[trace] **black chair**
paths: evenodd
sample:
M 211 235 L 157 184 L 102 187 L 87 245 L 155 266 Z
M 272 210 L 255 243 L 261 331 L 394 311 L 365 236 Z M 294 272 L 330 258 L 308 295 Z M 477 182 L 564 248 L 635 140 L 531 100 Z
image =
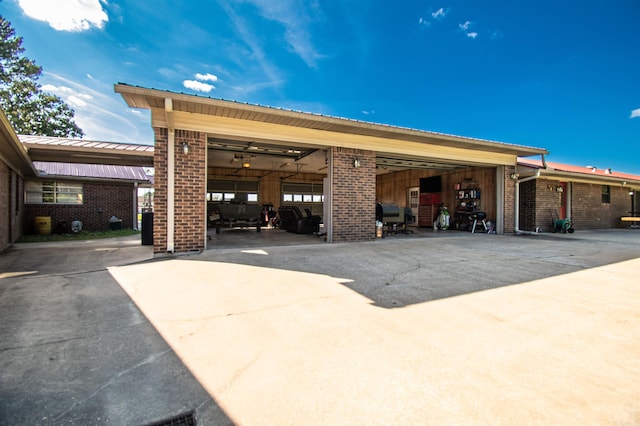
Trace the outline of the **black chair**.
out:
M 286 231 L 301 234 L 311 234 L 319 232 L 320 216 L 304 217 L 297 206 L 286 205 L 288 206 L 280 206 L 278 210 L 278 214 L 280 218 L 280 227 Z
M 412 234 L 415 232 L 414 231 L 407 228 L 409 224 L 414 224 L 415 222 L 415 217 L 411 209 L 412 208 L 406 207 L 403 210 L 404 220 L 403 225 L 403 229 L 399 232 L 401 232 L 405 234 Z

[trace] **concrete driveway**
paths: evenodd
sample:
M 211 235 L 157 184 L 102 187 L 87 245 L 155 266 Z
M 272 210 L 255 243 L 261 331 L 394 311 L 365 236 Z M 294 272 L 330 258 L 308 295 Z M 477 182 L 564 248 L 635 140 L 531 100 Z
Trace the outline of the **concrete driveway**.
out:
M 582 231 L 571 235 L 503 236 L 454 232 L 384 239 L 367 243 L 216 249 L 192 256 L 150 261 L 148 248 L 135 245 L 80 254 L 86 272 L 58 271 L 79 248 L 56 250 L 61 260 L 48 262 L 56 272 L 7 276 L 0 280 L 0 370 L 0 423 L 142 424 L 194 409 L 200 424 L 640 424 L 640 231 L 639 230 Z M 13 270 L 35 250 L 22 246 L 0 258 L 0 265 Z M 91 255 L 98 257 L 94 268 L 89 268 Z

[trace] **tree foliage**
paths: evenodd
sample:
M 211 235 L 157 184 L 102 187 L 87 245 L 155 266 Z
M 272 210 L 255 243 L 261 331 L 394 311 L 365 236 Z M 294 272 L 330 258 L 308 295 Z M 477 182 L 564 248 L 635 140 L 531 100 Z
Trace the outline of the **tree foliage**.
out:
M 42 68 L 33 61 L 23 55 L 22 37 L 16 36 L 15 31 L 10 22 L 0 15 L 0 105 L 15 130 L 18 134 L 61 137 L 82 137 L 85 133 L 74 123 L 74 112 L 60 97 L 44 92 L 37 81 L 42 72 Z

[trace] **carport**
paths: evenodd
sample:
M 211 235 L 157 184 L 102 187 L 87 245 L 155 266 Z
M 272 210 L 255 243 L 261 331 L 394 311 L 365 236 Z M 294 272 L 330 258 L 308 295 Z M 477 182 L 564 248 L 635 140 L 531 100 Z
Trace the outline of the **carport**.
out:
M 244 192 L 257 191 L 257 203 L 279 205 L 288 202 L 288 197 L 297 195 L 295 184 L 313 188 L 311 193 L 302 192 L 298 195 L 310 195 L 312 213 L 322 215 L 327 242 L 367 241 L 375 238 L 375 202 L 388 200 L 406 206 L 409 188 L 420 188 L 420 179 L 440 176 L 443 202 L 456 202 L 456 185 L 468 180 L 483 181 L 483 199 L 493 214 L 499 233 L 514 232 L 514 176 L 518 156 L 544 155 L 547 151 L 542 149 L 307 113 L 279 109 L 121 84 L 116 84 L 115 89 L 130 107 L 149 109 L 155 136 L 154 166 L 155 184 L 154 253 L 200 251 L 207 247 L 207 198 L 220 196 L 214 185 L 234 183 L 235 187 L 245 185 Z M 314 206 L 314 195 L 321 195 L 320 202 Z M 286 184 L 293 185 L 291 193 L 287 192 Z

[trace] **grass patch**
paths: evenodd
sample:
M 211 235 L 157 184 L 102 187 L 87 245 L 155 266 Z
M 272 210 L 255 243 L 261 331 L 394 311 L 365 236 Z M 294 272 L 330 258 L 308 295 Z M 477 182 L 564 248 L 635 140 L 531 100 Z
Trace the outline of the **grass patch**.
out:
M 123 229 L 121 230 L 93 231 L 86 231 L 84 230 L 79 233 L 69 233 L 45 235 L 24 235 L 17 241 L 18 243 L 41 242 L 64 241 L 69 241 L 86 240 L 107 238 L 120 237 L 140 234 L 140 231 L 129 229 Z

